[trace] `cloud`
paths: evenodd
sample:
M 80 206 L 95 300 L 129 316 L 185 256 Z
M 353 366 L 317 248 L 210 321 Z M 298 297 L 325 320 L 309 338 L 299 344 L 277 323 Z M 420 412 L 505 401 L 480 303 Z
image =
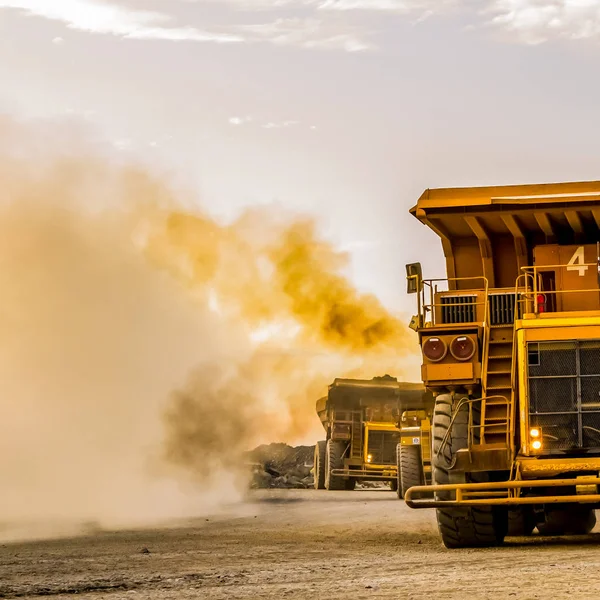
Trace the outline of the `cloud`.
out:
M 235 116 L 230 118 L 229 117 L 228 123 L 234 126 L 236 126 L 243 125 L 243 124 L 251 122 L 253 120 L 252 117 L 248 116 L 242 117 Z
M 353 30 L 348 27 L 341 28 L 339 24 L 330 24 L 319 19 L 281 18 L 272 22 L 263 24 L 244 25 L 240 28 L 246 36 L 267 41 L 277 45 L 292 45 L 307 48 L 340 49 L 349 52 L 358 52 L 368 50 L 373 48 L 372 44 L 360 38 Z
M 156 39 L 177 41 L 222 42 L 240 42 L 244 40 L 238 35 L 204 31 L 191 27 L 170 27 L 171 17 L 162 13 L 140 10 L 134 10 L 104 3 L 97 0 L 0 0 L 0 8 L 19 9 L 27 15 L 40 17 L 65 23 L 69 28 L 99 34 L 110 34 L 124 38 L 139 39 Z
M 234 42 L 265 42 L 282 45 L 340 50 L 358 52 L 371 48 L 371 44 L 361 39 L 353 28 L 340 24 L 329 24 L 317 19 L 281 18 L 270 23 L 244 25 L 228 24 L 225 29 L 211 31 L 190 26 L 177 27 L 173 25 L 174 18 L 165 12 L 160 12 L 136 9 L 99 0 L 0 0 L 0 8 L 17 10 L 28 16 L 34 16 L 61 22 L 72 29 L 99 34 L 108 34 L 130 39 L 185 41 L 229 43 Z M 272 8 L 287 6 L 312 5 L 317 9 L 323 0 L 280 0 L 273 2 L 262 0 L 232 0 L 241 9 Z M 56 38 L 55 43 L 61 43 L 62 38 Z
M 224 0 L 225 2 L 242 10 L 272 10 L 285 8 L 345 11 L 372 11 L 406 13 L 433 10 L 437 11 L 458 4 L 461 0 Z M 202 0 L 186 0 L 191 1 L 202 2 Z
M 495 14 L 491 22 L 495 25 L 518 34 L 519 38 L 527 43 L 536 44 L 559 38 L 581 39 L 595 37 L 600 34 L 600 3 L 596 0 L 495 0 L 492 4 L 491 9 Z
M 317 4 L 319 9 L 338 10 L 359 10 L 382 11 L 401 12 L 406 13 L 415 10 L 420 10 L 424 4 L 432 4 L 427 2 L 423 2 L 418 0 L 409 1 L 401 0 L 323 0 Z M 437 4 L 443 4 L 443 1 Z
M 404 14 L 420 14 L 413 23 L 417 24 L 430 17 L 443 15 L 453 11 L 467 15 L 471 22 L 471 28 L 492 26 L 499 30 L 516 34 L 518 41 L 535 44 L 561 38 L 582 39 L 600 36 L 600 0 L 482 0 L 476 4 L 471 0 L 319 0 L 317 8 L 321 10 L 353 11 L 377 11 Z M 314 2 L 307 0 L 305 4 Z
M 288 120 L 280 122 L 269 122 L 262 126 L 266 129 L 273 129 L 286 128 L 299 125 L 299 121 L 293 120 Z
M 270 130 L 275 129 L 283 129 L 300 126 L 301 122 L 297 120 L 269 121 L 263 121 L 261 125 L 260 120 L 250 116 L 238 117 L 240 116 L 235 116 L 228 119 L 229 124 L 236 127 L 255 122 L 257 127 Z M 317 130 L 316 126 L 310 126 L 310 130 Z
M 0 0 L 0 8 L 17 10 L 28 16 L 35 16 L 61 22 L 71 29 L 132 39 L 210 42 L 266 43 L 312 49 L 328 49 L 355 53 L 373 49 L 377 45 L 371 40 L 374 32 L 365 30 L 363 21 L 356 21 L 363 12 L 380 13 L 380 28 L 393 26 L 393 20 L 384 20 L 386 15 L 409 19 L 415 25 L 427 19 L 454 13 L 466 17 L 468 29 L 491 28 L 509 34 L 511 41 L 536 44 L 557 39 L 586 39 L 600 36 L 600 0 L 218 0 L 179 0 L 199 5 L 229 5 L 229 24 L 216 28 L 198 28 L 190 25 L 176 26 L 173 16 L 166 11 L 173 10 L 174 2 L 164 0 L 164 12 L 136 9 L 103 0 Z M 277 18 L 267 22 L 236 25 L 238 11 L 265 11 Z M 59 45 L 64 42 L 62 37 L 55 37 L 53 43 Z M 356 18 L 349 16 L 356 12 Z

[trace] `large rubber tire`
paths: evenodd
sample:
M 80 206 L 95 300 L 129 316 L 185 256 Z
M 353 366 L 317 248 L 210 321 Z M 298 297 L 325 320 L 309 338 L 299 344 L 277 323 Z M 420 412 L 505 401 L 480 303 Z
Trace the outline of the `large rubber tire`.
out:
M 354 478 L 349 478 L 344 481 L 344 489 L 347 491 L 354 491 L 356 486 L 357 480 Z
M 399 497 L 404 498 L 407 490 L 412 487 L 424 485 L 425 481 L 421 453 L 421 447 L 417 445 L 403 445 L 399 444 L 397 449 L 398 461 L 399 480 L 401 485 L 399 492 Z M 419 495 L 414 498 L 419 498 Z
M 396 459 L 397 473 L 396 488 L 395 490 L 398 497 L 401 501 L 403 499 L 402 486 L 401 476 L 400 459 L 400 452 L 401 444 L 397 444 L 396 449 Z
M 314 458 L 314 488 L 318 490 L 325 489 L 325 477 L 326 449 L 327 441 L 318 441 L 315 447 Z
M 527 507 L 522 508 L 508 509 L 508 527 L 507 536 L 531 536 L 536 526 L 536 521 L 533 509 Z
M 502 543 L 507 532 L 507 509 L 496 509 L 492 507 L 453 507 L 436 509 L 438 526 L 444 545 L 448 548 L 483 547 L 497 546 Z M 456 452 L 468 446 L 468 429 L 469 409 L 467 403 L 462 406 L 455 419 L 443 451 L 439 453 L 445 436 L 450 428 L 453 412 L 453 401 L 449 393 L 436 397 L 432 429 L 433 436 L 432 479 L 434 484 L 450 484 L 450 471 Z M 435 500 L 452 500 L 452 492 L 437 492 Z M 464 482 L 472 482 L 475 478 L 465 477 Z
M 331 472 L 334 469 L 339 469 L 343 468 L 343 457 L 348 443 L 330 440 L 327 441 L 326 450 L 326 457 L 325 480 L 324 484 L 326 489 L 332 491 L 339 491 L 345 489 L 345 481 L 343 477 L 332 475 Z
M 395 480 L 389 481 L 389 484 L 390 490 L 397 493 L 398 491 L 398 479 L 393 479 Z
M 547 510 L 544 522 L 537 525 L 538 530 L 541 535 L 546 536 L 577 535 L 585 535 L 591 532 L 596 524 L 596 518 L 595 511 L 592 509 L 576 506 L 569 508 L 562 508 Z

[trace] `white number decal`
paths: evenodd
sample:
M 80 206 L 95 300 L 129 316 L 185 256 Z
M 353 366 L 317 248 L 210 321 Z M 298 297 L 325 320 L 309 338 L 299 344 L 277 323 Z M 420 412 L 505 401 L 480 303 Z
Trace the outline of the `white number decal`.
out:
M 589 267 L 585 265 L 584 251 L 584 247 L 582 246 L 576 249 L 576 251 L 570 260 L 567 267 L 567 271 L 579 271 L 579 276 L 583 277 L 587 271 Z

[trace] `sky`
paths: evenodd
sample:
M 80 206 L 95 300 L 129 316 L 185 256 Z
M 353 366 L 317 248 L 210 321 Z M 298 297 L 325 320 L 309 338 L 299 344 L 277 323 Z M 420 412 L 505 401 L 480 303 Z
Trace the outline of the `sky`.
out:
M 426 277 L 443 275 L 442 252 L 437 238 L 407 213 L 427 187 L 599 179 L 600 79 L 595 76 L 600 55 L 600 3 L 596 0 L 0 0 L 0 111 L 24 118 L 64 119 L 109 142 L 117 154 L 142 160 L 195 190 L 203 208 L 224 219 L 232 218 L 248 205 L 273 204 L 317 217 L 322 233 L 352 256 L 351 277 L 361 289 L 375 293 L 391 308 L 411 312 L 413 299 L 405 295 L 404 263 L 422 261 Z

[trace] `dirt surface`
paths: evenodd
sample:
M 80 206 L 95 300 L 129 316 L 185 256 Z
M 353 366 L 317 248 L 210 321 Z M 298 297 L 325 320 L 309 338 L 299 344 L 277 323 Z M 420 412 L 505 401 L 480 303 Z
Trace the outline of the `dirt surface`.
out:
M 102 532 L 77 538 L 0 544 L 0 597 L 32 597 L 43 596 L 93 598 L 213 599 L 286 598 L 334 599 L 391 598 L 407 599 L 554 598 L 597 599 L 596 573 L 600 567 L 600 532 L 577 538 L 509 538 L 505 546 L 497 549 L 448 551 L 441 546 L 431 510 L 411 511 L 389 491 L 332 492 L 304 490 L 273 490 L 254 492 L 250 504 L 230 509 L 228 513 L 166 528 L 131 532 Z

